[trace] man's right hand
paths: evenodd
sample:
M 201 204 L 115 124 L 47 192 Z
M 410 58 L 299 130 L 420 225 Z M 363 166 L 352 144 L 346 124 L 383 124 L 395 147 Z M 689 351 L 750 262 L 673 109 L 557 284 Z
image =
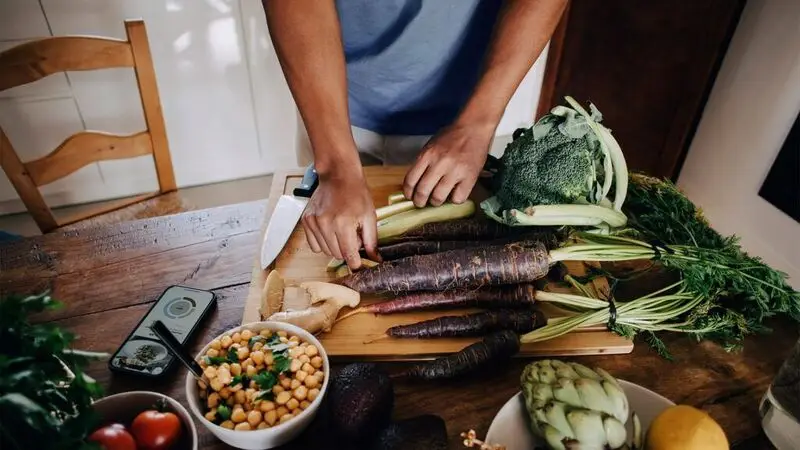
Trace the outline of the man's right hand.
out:
M 363 174 L 341 177 L 320 177 L 319 184 L 309 202 L 302 219 L 308 243 L 312 250 L 317 253 L 322 252 L 335 258 L 344 259 L 352 270 L 361 267 L 360 249 L 363 245 L 368 257 L 376 262 L 380 260 L 377 251 L 377 233 L 375 208 Z

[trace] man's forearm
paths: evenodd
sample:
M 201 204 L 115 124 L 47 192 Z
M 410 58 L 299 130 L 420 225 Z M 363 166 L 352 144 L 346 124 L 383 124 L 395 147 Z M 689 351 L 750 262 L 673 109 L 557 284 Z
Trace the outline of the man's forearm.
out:
M 507 0 L 498 19 L 484 64 L 484 70 L 473 93 L 457 119 L 457 122 L 471 126 L 483 126 L 494 132 L 513 94 L 550 39 L 566 5 L 567 0 Z
M 314 154 L 316 168 L 321 176 L 329 175 L 336 168 L 361 167 L 350 128 L 347 99 L 346 69 L 339 20 L 333 0 L 262 0 L 272 40 L 289 86 L 307 129 Z

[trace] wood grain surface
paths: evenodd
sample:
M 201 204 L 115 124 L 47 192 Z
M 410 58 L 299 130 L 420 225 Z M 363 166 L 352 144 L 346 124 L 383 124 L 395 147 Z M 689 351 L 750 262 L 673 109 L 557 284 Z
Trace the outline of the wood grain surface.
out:
M 412 360 L 427 359 L 456 352 L 481 338 L 404 339 L 386 339 L 365 343 L 383 334 L 389 327 L 423 321 L 449 314 L 456 315 L 479 311 L 475 309 L 458 309 L 447 311 L 420 311 L 379 316 L 371 314 L 361 314 L 350 317 L 339 323 L 328 333 L 323 333 L 318 336 L 330 357 L 372 360 Z M 601 328 L 595 328 L 538 343 L 522 345 L 519 356 L 555 356 L 629 353 L 633 348 L 633 342 Z M 289 286 L 308 281 L 332 281 L 336 275 L 325 269 L 331 257 L 313 253 L 307 243 L 303 227 L 298 225 L 271 268 L 278 271 Z M 366 181 L 371 191 L 376 207 L 385 206 L 389 195 L 402 189 L 402 181 L 407 169 L 399 167 L 367 167 L 365 171 Z M 242 323 L 248 323 L 262 320 L 258 310 L 267 271 L 262 270 L 257 257 L 253 269 L 253 277 Z M 302 178 L 302 171 L 275 173 L 262 231 L 265 229 L 280 195 L 290 193 Z M 604 294 L 608 293 L 608 284 L 604 277 L 586 286 L 592 291 Z M 582 276 L 586 273 L 582 262 L 570 262 L 566 265 L 573 275 Z M 386 300 L 377 296 L 363 295 L 361 306 Z M 548 308 L 548 318 L 563 317 L 563 312 L 555 308 Z M 485 198 L 485 194 L 477 188 L 472 197 L 476 203 Z M 550 283 L 546 290 L 575 293 Z M 288 298 L 285 304 L 292 307 Z M 342 314 L 351 310 L 345 307 Z
M 241 322 L 248 293 L 252 264 L 259 250 L 258 239 L 267 201 L 260 201 L 94 228 L 57 232 L 0 246 L 0 295 L 52 286 L 55 296 L 67 304 L 62 310 L 36 319 L 61 325 L 78 334 L 77 348 L 114 352 L 167 285 L 177 282 L 213 290 L 220 297 L 218 306 L 187 345 L 192 353 L 198 351 L 206 341 Z M 698 343 L 686 336 L 664 335 L 676 361 L 665 361 L 638 341 L 632 354 L 622 355 L 585 356 L 569 358 L 591 366 L 602 366 L 614 375 L 658 392 L 676 402 L 693 405 L 708 411 L 724 428 L 735 450 L 772 448 L 762 433 L 757 409 L 759 400 L 798 337 L 796 325 L 774 321 L 771 335 L 747 338 L 743 352 L 731 354 L 710 343 Z M 472 427 L 483 436 L 500 407 L 518 391 L 518 376 L 530 357 L 509 363 L 481 376 L 446 383 L 396 382 L 394 416 L 399 419 L 425 413 L 439 414 L 446 422 L 452 450 L 463 448 L 458 434 Z M 157 382 L 109 373 L 104 362 L 96 362 L 88 371 L 111 393 L 140 389 L 159 391 L 185 403 L 183 388 L 184 370 L 178 368 Z M 199 424 L 201 449 L 228 449 Z M 379 363 L 392 373 L 401 370 L 406 363 Z M 636 281 L 639 290 L 653 289 L 645 277 Z M 311 448 L 299 441 L 284 448 L 289 449 Z M 329 446 L 313 448 L 337 448 L 334 441 Z M 336 363 L 334 371 L 344 364 Z

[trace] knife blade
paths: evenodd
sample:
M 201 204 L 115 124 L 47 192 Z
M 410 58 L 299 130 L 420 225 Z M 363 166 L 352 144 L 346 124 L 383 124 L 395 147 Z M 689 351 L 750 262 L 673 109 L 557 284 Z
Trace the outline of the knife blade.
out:
M 301 218 L 309 199 L 318 185 L 318 178 L 313 163 L 306 168 L 300 185 L 294 189 L 292 195 L 285 194 L 280 197 L 267 226 L 262 245 L 260 260 L 262 269 L 267 269 L 277 257 L 286 244 L 297 224 Z

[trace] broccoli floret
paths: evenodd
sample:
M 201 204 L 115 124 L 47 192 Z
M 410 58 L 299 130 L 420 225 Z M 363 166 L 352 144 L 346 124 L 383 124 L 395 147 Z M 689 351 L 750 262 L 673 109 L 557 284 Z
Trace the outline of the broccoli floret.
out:
M 534 139 L 533 129 L 522 130 L 508 146 L 501 160 L 498 189 L 496 195 L 503 209 L 516 209 L 523 210 L 527 207 L 537 205 L 574 203 L 582 199 L 589 202 L 593 193 L 596 179 L 594 154 L 596 146 L 587 136 L 575 139 L 560 132 L 557 126 L 553 126 L 547 134 L 539 139 Z

